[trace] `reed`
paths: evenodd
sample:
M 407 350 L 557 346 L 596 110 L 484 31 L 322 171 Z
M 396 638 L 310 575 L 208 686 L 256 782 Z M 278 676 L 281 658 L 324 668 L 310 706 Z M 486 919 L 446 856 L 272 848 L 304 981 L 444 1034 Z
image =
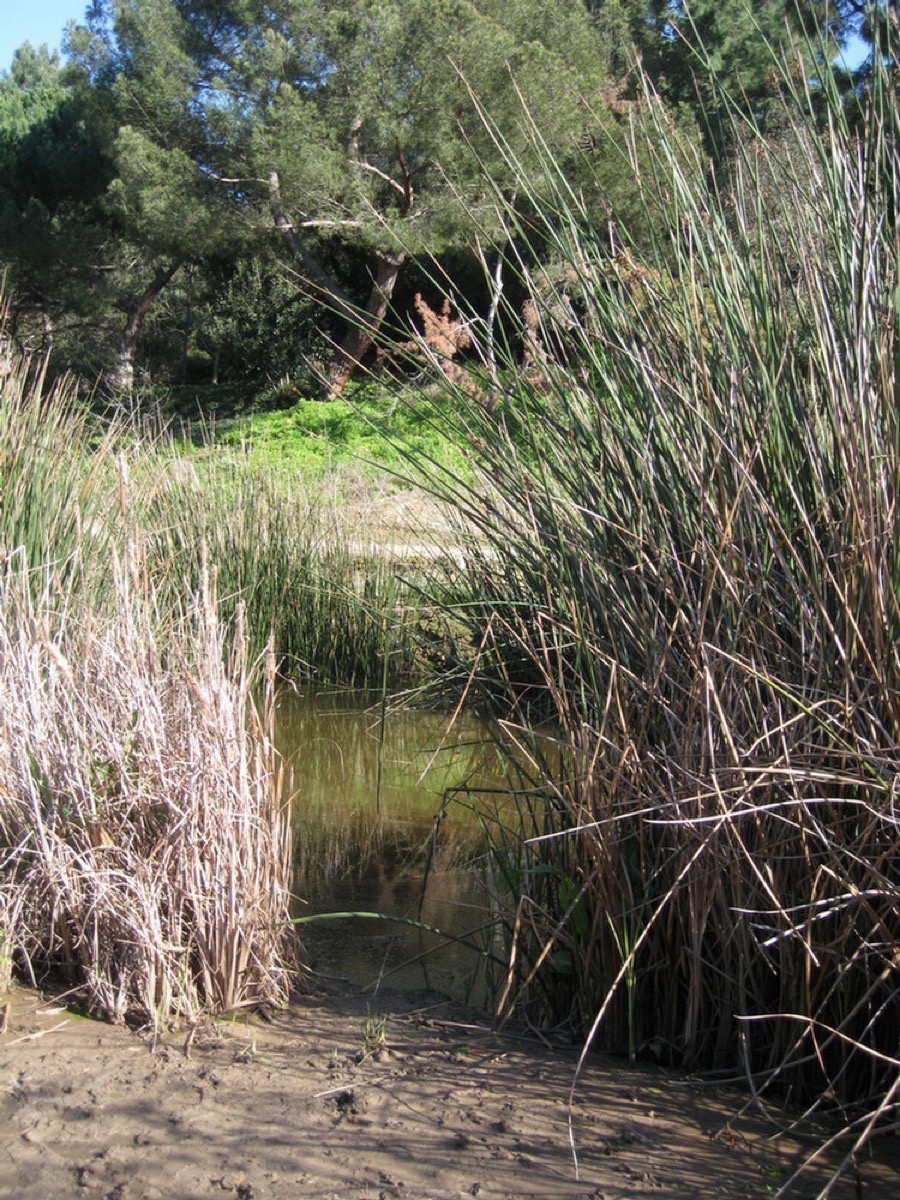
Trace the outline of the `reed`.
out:
M 506 361 L 475 402 L 471 388 L 458 390 L 452 409 L 480 459 L 481 483 L 432 474 L 431 485 L 474 531 L 468 560 L 481 600 L 457 610 L 482 654 L 467 667 L 470 686 L 502 713 L 538 772 L 541 793 L 523 792 L 520 827 L 506 819 L 496 835 L 510 962 L 498 1010 L 578 1026 L 590 1044 L 745 1079 L 761 1106 L 775 1095 L 841 1114 L 850 1154 L 881 1127 L 896 1127 L 900 1023 L 900 848 L 896 796 L 900 751 L 900 410 L 898 406 L 898 109 L 889 72 L 877 65 L 863 106 L 851 115 L 826 74 L 815 97 L 785 69 L 779 133 L 773 137 L 733 110 L 733 166 L 712 179 L 681 141 L 648 86 L 636 107 L 652 138 L 634 148 L 635 180 L 656 237 L 638 247 L 623 229 L 615 252 L 548 153 L 538 195 L 522 172 L 515 206 L 496 197 L 512 246 L 504 268 L 530 296 L 530 362 Z M 526 254 L 537 227 L 555 269 L 531 270 Z M 544 756 L 533 729 L 548 721 L 558 748 Z
M 29 568 L 47 567 L 50 581 L 62 591 L 89 586 L 102 590 L 109 551 L 128 508 L 126 457 L 117 453 L 125 429 L 116 421 L 101 427 L 77 396 L 72 382 L 64 379 L 49 389 L 40 371 L 28 360 L 10 361 L 0 380 L 0 566 L 15 552 Z M 3 304 L 0 296 L 0 334 L 3 327 Z
M 176 454 L 174 442 L 163 436 L 136 437 L 123 419 L 99 422 L 68 380 L 49 390 L 30 363 L 22 362 L 0 380 L 0 561 L 19 551 L 30 568 L 47 568 L 64 602 L 102 606 L 110 589 L 112 555 L 136 539 L 145 545 L 146 566 L 164 606 L 199 588 L 205 571 L 214 578 L 223 620 L 232 628 L 239 607 L 251 655 L 261 654 L 272 638 L 282 669 L 293 677 L 365 687 L 394 686 L 419 670 L 415 636 L 421 605 L 398 579 L 394 563 L 374 545 L 370 531 L 356 529 L 343 518 L 341 500 L 296 474 L 255 463 L 249 449 L 213 449 L 193 458 Z
M 5 938 L 20 969 L 35 979 L 50 972 L 82 992 L 90 1009 L 113 1020 L 193 1023 L 204 1013 L 285 1001 L 289 990 L 292 947 L 287 931 L 291 866 L 290 825 L 271 737 L 272 709 L 259 711 L 250 699 L 255 677 L 240 635 L 226 654 L 225 633 L 210 586 L 162 618 L 138 558 L 119 561 L 113 573 L 113 595 L 106 613 L 60 612 L 50 589 L 38 595 L 18 554 L 6 566 L 0 603 L 0 877 L 3 881 Z
M 271 693 L 277 668 L 321 680 L 390 682 L 407 672 L 415 622 L 388 558 L 356 549 L 330 503 L 308 500 L 295 479 L 259 472 L 241 455 L 179 459 L 164 438 L 140 439 L 122 423 L 99 425 L 66 380 L 53 389 L 23 360 L 0 378 L 0 985 L 14 963 L 34 979 L 52 971 L 84 993 L 91 1008 L 114 1019 L 194 1022 L 201 1013 L 286 999 L 295 949 L 288 921 L 292 850 L 280 768 L 274 753 Z
M 196 461 L 182 458 L 161 459 L 162 470 L 142 488 L 146 510 L 145 523 L 152 532 L 152 571 L 162 581 L 170 581 L 175 591 L 196 587 L 205 570 L 214 574 L 224 616 L 229 620 L 240 606 L 253 651 L 259 653 L 272 637 L 283 673 L 297 679 L 367 688 L 380 687 L 386 675 L 393 686 L 416 670 L 416 613 L 412 593 L 399 582 L 395 564 L 374 545 L 369 531 L 355 529 L 342 517 L 340 500 L 313 492 L 298 475 L 256 464 L 248 451 L 211 451 Z

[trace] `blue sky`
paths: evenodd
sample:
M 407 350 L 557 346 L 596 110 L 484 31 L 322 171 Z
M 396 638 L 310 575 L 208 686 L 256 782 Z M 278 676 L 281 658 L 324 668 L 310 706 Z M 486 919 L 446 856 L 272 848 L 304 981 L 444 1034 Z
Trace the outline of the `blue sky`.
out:
M 82 21 L 88 5 L 88 0 L 0 0 L 0 71 L 9 68 L 15 50 L 26 40 L 37 46 L 44 42 L 52 49 L 59 49 L 64 28 L 69 20 Z

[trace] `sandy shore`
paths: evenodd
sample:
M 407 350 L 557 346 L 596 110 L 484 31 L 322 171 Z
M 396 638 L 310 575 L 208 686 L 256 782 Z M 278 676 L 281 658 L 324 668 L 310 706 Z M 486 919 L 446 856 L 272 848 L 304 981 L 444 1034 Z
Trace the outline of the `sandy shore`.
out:
M 593 1058 L 577 1090 L 571 1115 L 580 1168 L 576 1178 L 569 1141 L 567 1102 L 575 1055 L 520 1037 L 495 1035 L 481 1018 L 429 996 L 318 995 L 268 1021 L 219 1021 L 166 1040 L 85 1019 L 29 989 L 12 993 L 7 1027 L 0 1037 L 0 1196 L 25 1200 L 81 1197 L 108 1200 L 189 1200 L 212 1197 L 260 1200 L 491 1197 L 674 1198 L 771 1196 L 802 1148 L 797 1143 L 774 1146 L 757 1120 L 725 1126 L 740 1098 L 674 1072 Z M 852 1179 L 832 1193 L 836 1198 L 900 1196 L 897 1169 L 867 1162 L 862 1167 L 861 1193 Z M 818 1190 L 810 1181 L 796 1193 L 808 1197 Z

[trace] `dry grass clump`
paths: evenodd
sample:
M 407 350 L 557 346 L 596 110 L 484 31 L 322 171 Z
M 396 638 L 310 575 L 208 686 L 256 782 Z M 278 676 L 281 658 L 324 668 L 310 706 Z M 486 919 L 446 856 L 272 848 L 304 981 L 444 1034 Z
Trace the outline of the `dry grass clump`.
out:
M 60 609 L 26 572 L 14 553 L 4 572 L 0 600 L 0 851 L 5 949 L 27 973 L 51 972 L 82 991 L 91 1010 L 114 1020 L 195 1021 L 201 1013 L 283 1002 L 289 992 L 292 951 L 288 931 L 291 855 L 289 823 L 271 739 L 271 714 L 258 714 L 251 699 L 252 676 L 238 636 L 227 656 L 212 590 L 207 586 L 162 621 L 135 549 L 116 568 L 108 613 Z
M 13 360 L 0 380 L 0 985 L 13 965 L 34 975 L 52 971 L 84 992 L 92 1008 L 115 1019 L 194 1021 L 201 1012 L 282 1001 L 288 993 L 294 949 L 288 923 L 291 844 L 272 738 L 272 713 L 256 711 L 250 694 L 260 672 L 247 664 L 262 655 L 271 681 L 276 660 L 298 674 L 371 683 L 408 656 L 411 639 L 393 618 L 398 606 L 393 574 L 381 555 L 368 561 L 333 532 L 326 504 L 304 503 L 292 481 L 262 475 L 241 459 L 184 465 L 159 442 L 140 441 L 122 422 L 99 423 L 66 380 L 51 390 L 27 361 Z

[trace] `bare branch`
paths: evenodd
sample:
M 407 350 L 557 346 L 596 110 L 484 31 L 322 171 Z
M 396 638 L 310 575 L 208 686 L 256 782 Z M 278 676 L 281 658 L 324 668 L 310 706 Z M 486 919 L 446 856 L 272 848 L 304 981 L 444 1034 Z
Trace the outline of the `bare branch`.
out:
M 296 228 L 342 227 L 359 227 L 362 223 L 356 220 L 320 219 L 302 220 Z
M 237 184 L 257 184 L 265 187 L 267 181 L 263 178 L 251 177 L 227 177 L 221 176 L 209 170 L 204 170 L 203 174 L 215 182 L 219 183 L 232 185 Z
M 380 178 L 391 187 L 398 192 L 401 197 L 406 198 L 406 190 L 403 185 L 379 168 L 363 160 L 351 159 L 351 165 L 370 172 L 374 174 Z

